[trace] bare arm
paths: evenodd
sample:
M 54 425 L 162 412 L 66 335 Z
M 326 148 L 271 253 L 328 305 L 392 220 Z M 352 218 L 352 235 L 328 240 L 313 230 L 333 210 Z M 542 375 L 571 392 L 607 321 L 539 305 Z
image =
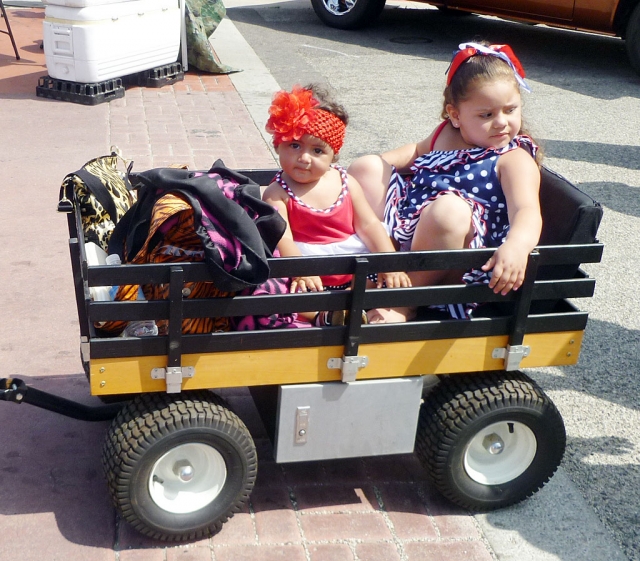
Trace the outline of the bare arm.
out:
M 525 150 L 520 148 L 500 156 L 497 171 L 506 198 L 510 227 L 505 241 L 482 268 L 485 272 L 493 269 L 493 275 L 489 285 L 496 293 L 506 294 L 512 289 L 516 290 L 522 285 L 529 254 L 538 243 L 542 226 L 539 199 L 540 173 L 537 164 Z
M 354 177 L 348 176 L 349 190 L 353 204 L 354 212 L 354 227 L 357 234 L 362 240 L 371 252 L 395 252 L 395 248 L 389 236 L 367 201 L 360 185 Z M 405 272 L 389 272 L 379 274 L 379 279 L 378 286 L 381 287 L 384 280 L 388 288 L 412 286 L 409 279 Z
M 408 173 L 412 164 L 418 156 L 428 152 L 433 134 L 419 143 L 406 145 L 384 153 L 380 155 L 368 155 L 358 158 L 352 162 L 348 169 L 349 174 L 358 180 L 364 191 L 367 200 L 381 221 L 383 217 L 386 201 L 386 197 L 392 172 L 392 166 L 401 173 Z
M 298 247 L 294 241 L 288 218 L 288 214 L 286 204 L 286 195 L 283 190 L 276 182 L 268 186 L 263 195 L 263 200 L 273 206 L 284 219 L 286 223 L 286 228 L 282 237 L 277 246 L 278 250 L 283 257 L 296 257 L 302 255 Z M 316 276 L 310 277 L 293 277 L 290 292 L 308 292 L 323 291 L 323 286 L 320 277 Z
M 382 154 L 381 157 L 388 163 L 396 168 L 399 172 L 404 173 L 408 171 L 411 165 L 417 157 L 428 152 L 430 146 L 432 135 L 427 138 L 417 143 L 408 144 Z

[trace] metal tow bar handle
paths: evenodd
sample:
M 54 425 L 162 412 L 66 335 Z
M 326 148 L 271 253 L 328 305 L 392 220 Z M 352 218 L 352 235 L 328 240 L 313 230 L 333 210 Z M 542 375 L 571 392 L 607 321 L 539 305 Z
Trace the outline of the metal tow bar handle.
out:
M 21 403 L 24 396 L 24 393 L 27 387 L 25 383 L 21 380 L 16 378 L 2 378 L 0 381 L 0 400 L 7 401 L 12 401 L 17 403 Z
M 18 378 L 0 378 L 0 401 L 10 401 L 18 404 L 27 403 L 46 410 L 79 420 L 90 421 L 103 421 L 113 419 L 124 404 L 118 403 L 92 407 L 63 398 L 37 389 L 33 387 L 28 387 L 24 381 Z

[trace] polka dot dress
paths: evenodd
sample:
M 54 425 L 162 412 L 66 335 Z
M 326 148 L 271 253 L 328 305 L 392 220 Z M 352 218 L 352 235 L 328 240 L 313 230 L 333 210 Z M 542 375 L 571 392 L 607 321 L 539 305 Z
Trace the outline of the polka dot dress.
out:
M 460 197 L 470 205 L 475 233 L 469 248 L 497 247 L 505 240 L 509 227 L 506 201 L 496 171 L 496 165 L 500 155 L 521 147 L 536 157 L 537 147 L 529 136 L 516 136 L 507 146 L 500 149 L 477 148 L 451 151 L 433 151 L 417 158 L 411 168 L 412 175 L 404 178 L 394 170 L 387 193 L 384 220 L 402 249 L 410 250 L 411 242 L 422 211 L 438 197 L 448 194 Z M 478 269 L 466 273 L 462 279 L 468 283 L 489 281 L 488 275 Z M 457 310 L 453 317 L 468 317 L 469 309 L 463 313 Z

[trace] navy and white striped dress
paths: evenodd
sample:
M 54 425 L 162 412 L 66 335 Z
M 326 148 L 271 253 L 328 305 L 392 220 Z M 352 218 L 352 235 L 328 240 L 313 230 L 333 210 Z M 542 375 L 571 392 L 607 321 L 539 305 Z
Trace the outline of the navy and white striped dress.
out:
M 503 148 L 478 148 L 449 151 L 432 151 L 417 158 L 411 167 L 411 176 L 403 177 L 394 168 L 387 193 L 384 219 L 393 237 L 399 244 L 402 250 L 409 250 L 422 210 L 439 197 L 448 194 L 459 196 L 469 204 L 472 210 L 472 221 L 475 233 L 469 245 L 470 248 L 497 247 L 505 240 L 509 227 L 506 200 L 496 172 L 496 166 L 500 155 L 521 147 L 527 150 L 534 158 L 538 148 L 527 135 L 519 135 Z M 465 272 L 462 280 L 467 283 L 489 282 L 489 274 L 476 269 Z M 455 318 L 469 317 L 475 305 L 447 305 L 448 312 Z

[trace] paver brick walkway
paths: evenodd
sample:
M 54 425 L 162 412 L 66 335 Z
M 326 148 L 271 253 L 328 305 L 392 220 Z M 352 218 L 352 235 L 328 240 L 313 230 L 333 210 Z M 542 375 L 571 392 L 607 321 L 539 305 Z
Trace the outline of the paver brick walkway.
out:
M 272 155 L 259 131 L 228 77 L 188 72 L 183 81 L 157 89 L 135 87 L 127 89 L 125 97 L 109 102 L 110 143 L 120 148 L 124 156 L 135 161 L 135 169 L 140 170 L 180 163 L 188 165 L 190 169 L 208 169 L 213 162 L 211 158 L 221 158 L 228 167 L 237 169 L 260 168 L 272 168 L 276 165 Z

